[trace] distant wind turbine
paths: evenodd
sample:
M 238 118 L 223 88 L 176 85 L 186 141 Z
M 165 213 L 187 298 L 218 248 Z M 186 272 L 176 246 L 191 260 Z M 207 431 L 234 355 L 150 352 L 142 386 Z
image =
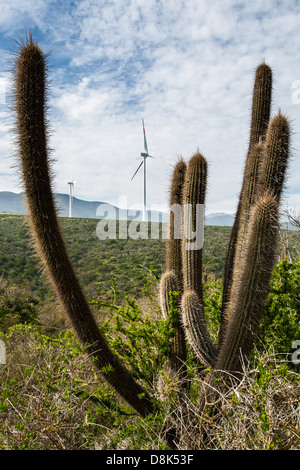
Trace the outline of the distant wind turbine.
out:
M 146 221 L 147 217 L 146 216 L 146 161 L 147 157 L 154 158 L 153 156 L 149 155 L 145 129 L 144 123 L 144 119 L 142 119 L 143 130 L 144 138 L 144 148 L 145 152 L 142 152 L 141 155 L 143 158 L 142 162 L 139 165 L 137 169 L 133 175 L 131 179 L 132 181 L 135 176 L 143 164 L 144 164 L 144 187 L 143 208 L 143 221 Z
M 72 181 L 68 182 L 69 188 L 69 218 L 73 217 L 72 216 L 72 208 L 74 192 L 74 184 L 78 182 L 78 180 L 74 181 Z

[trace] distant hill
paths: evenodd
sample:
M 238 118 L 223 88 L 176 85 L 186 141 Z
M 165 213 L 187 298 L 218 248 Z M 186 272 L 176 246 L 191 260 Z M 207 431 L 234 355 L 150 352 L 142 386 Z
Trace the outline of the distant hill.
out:
M 87 201 L 74 197 L 72 207 L 72 217 L 77 218 L 103 218 L 123 220 L 129 220 L 136 219 L 139 214 L 137 213 L 133 215 L 124 209 L 120 209 L 113 205 L 105 202 L 97 201 Z M 7 212 L 19 214 L 26 214 L 26 207 L 23 193 L 16 193 L 4 191 L 0 192 L 0 212 Z M 230 227 L 233 226 L 235 214 L 222 213 L 212 213 L 205 216 L 205 225 L 216 226 L 226 226 Z M 56 193 L 55 196 L 59 217 L 68 217 L 69 213 L 69 194 Z M 164 222 L 168 222 L 168 213 L 148 211 L 148 220 Z M 284 229 L 287 223 L 289 229 L 296 229 L 286 220 L 282 220 L 282 225 Z
M 101 201 L 87 201 L 73 197 L 72 210 L 72 217 L 77 218 L 101 218 L 105 217 L 110 219 L 127 220 L 135 219 L 139 214 L 139 210 L 137 213 L 133 214 L 124 209 L 120 209 L 114 205 Z M 16 193 L 4 191 L 0 192 L 0 212 L 6 212 L 20 214 L 27 214 L 26 206 L 24 198 L 24 193 Z M 59 217 L 69 217 L 69 194 L 56 193 L 55 198 Z M 158 221 L 163 222 L 167 222 L 167 214 L 151 211 L 153 212 L 148 211 L 148 220 Z
M 221 226 L 232 226 L 234 222 L 235 214 L 219 213 L 213 213 L 205 216 L 205 219 L 206 225 Z

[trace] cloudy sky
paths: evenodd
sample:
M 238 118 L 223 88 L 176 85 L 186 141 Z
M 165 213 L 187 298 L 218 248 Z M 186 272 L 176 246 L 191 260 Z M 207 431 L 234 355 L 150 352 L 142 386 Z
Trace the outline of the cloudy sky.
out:
M 76 180 L 75 196 L 88 200 L 98 200 L 131 206 L 143 202 L 143 171 L 139 172 L 132 182 L 131 178 L 139 163 L 143 149 L 142 116 L 145 121 L 149 152 L 156 158 L 147 160 L 148 204 L 167 204 L 169 183 L 172 167 L 179 155 L 188 160 L 197 149 L 207 158 L 209 169 L 209 182 L 205 212 L 235 212 L 248 143 L 252 86 L 256 67 L 263 59 L 272 67 L 274 78 L 272 114 L 276 114 L 279 108 L 290 117 L 292 128 L 292 156 L 283 204 L 300 211 L 300 0 L 255 0 L 248 2 L 229 0 L 62 0 L 0 0 L 0 191 L 21 192 L 18 176 L 12 168 L 13 143 L 11 133 L 12 117 L 9 107 L 10 70 L 14 59 L 15 41 L 26 36 L 26 31 L 31 30 L 34 38 L 49 55 L 49 116 L 52 127 L 50 145 L 54 150 L 55 191 L 67 193 L 69 179 Z

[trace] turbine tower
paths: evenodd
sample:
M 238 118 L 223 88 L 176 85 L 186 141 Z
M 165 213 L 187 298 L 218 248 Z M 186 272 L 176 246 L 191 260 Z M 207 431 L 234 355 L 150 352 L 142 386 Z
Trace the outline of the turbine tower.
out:
M 74 192 L 74 184 L 78 181 L 70 181 L 69 183 L 68 181 L 69 189 L 69 218 L 73 217 L 72 216 L 72 208 Z
M 146 137 L 144 122 L 144 119 L 142 119 L 143 132 L 144 136 L 144 148 L 145 152 L 142 152 L 141 155 L 143 158 L 142 162 L 139 165 L 137 169 L 131 179 L 132 181 L 135 176 L 143 164 L 144 164 L 144 182 L 143 203 L 143 221 L 147 220 L 146 199 L 146 160 L 148 157 L 153 158 L 155 158 L 150 155 L 149 155 Z

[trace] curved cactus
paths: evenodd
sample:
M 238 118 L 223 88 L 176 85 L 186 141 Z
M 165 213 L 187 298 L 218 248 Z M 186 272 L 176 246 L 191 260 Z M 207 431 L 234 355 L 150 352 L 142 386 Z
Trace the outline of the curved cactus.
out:
M 196 292 L 191 290 L 186 290 L 183 295 L 182 302 L 182 319 L 187 338 L 196 356 L 202 364 L 212 367 L 215 366 L 217 354 L 216 355 L 217 350 L 210 337 L 204 315 L 204 308 Z
M 45 78 L 47 69 L 46 59 L 41 49 L 32 39 L 30 34 L 28 42 L 23 45 L 17 57 L 15 71 L 15 104 L 17 120 L 18 141 L 20 160 L 22 169 L 24 188 L 29 211 L 29 219 L 31 228 L 36 244 L 36 248 L 57 294 L 79 338 L 101 374 L 134 409 L 143 416 L 153 410 L 150 397 L 128 372 L 109 348 L 97 325 L 87 301 L 84 296 L 69 258 L 57 219 L 50 178 L 50 171 L 47 141 L 48 128 L 45 117 L 46 89 L 46 82 Z

